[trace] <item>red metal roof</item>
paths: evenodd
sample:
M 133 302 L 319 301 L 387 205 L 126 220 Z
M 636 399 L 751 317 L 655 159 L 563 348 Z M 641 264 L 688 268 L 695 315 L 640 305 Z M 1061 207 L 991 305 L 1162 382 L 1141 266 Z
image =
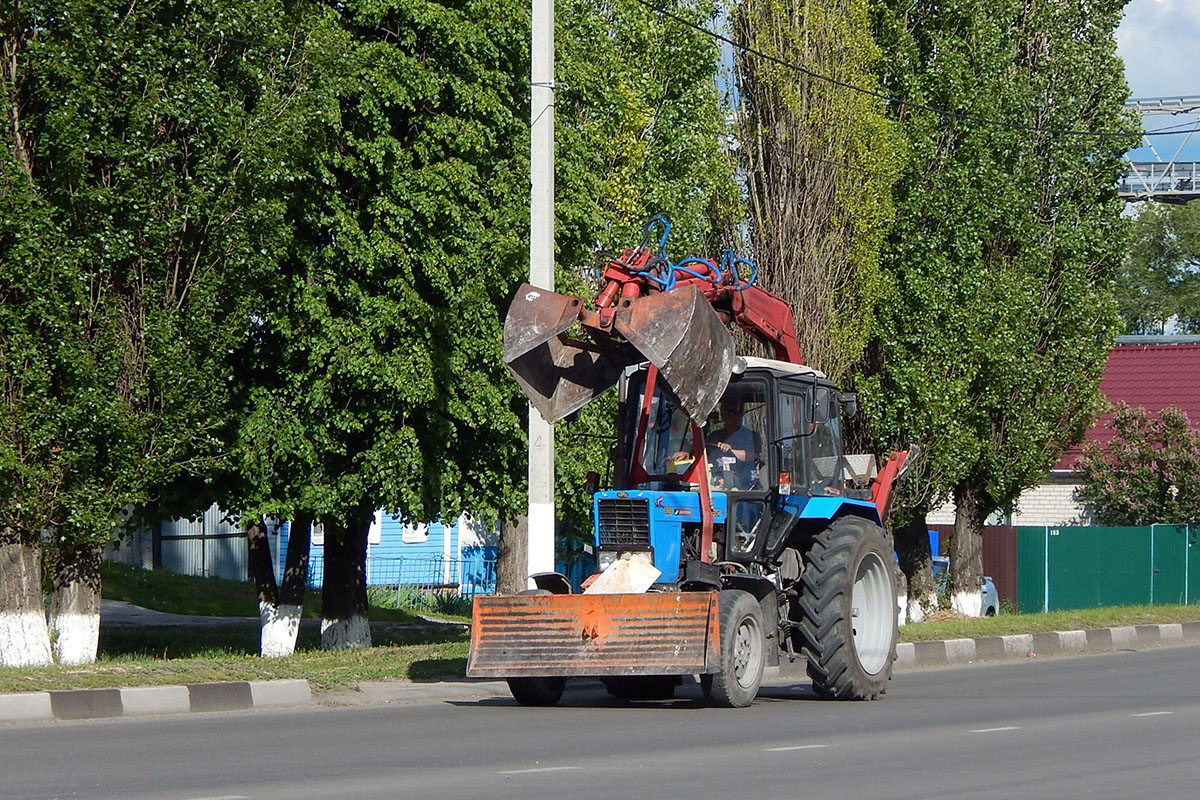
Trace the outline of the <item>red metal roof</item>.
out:
M 1125 344 L 1113 347 L 1100 386 L 1102 394 L 1114 407 L 1122 401 L 1131 406 L 1141 406 L 1155 413 L 1175 404 L 1185 411 L 1194 426 L 1200 426 L 1200 344 Z M 1085 435 L 1085 441 L 1105 442 L 1113 436 L 1107 425 L 1113 415 L 1107 411 Z M 1068 471 L 1081 450 L 1077 448 L 1067 452 L 1054 469 Z

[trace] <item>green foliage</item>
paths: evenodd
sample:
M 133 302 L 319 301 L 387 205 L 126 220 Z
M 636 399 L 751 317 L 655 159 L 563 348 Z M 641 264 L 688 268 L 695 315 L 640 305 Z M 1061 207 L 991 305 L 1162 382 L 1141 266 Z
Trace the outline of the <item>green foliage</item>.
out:
M 1132 407 L 1121 403 L 1107 427 L 1112 431 L 1112 437 L 1102 443 L 1089 441 L 1077 463 L 1083 482 L 1078 492 L 1079 498 L 1102 525 L 1143 525 L 1153 523 L 1193 523 L 1200 519 L 1200 433 L 1193 429 L 1187 415 L 1177 407 L 1170 407 L 1155 416 L 1142 407 Z
M 887 285 L 872 346 L 857 382 L 880 449 L 919 442 L 926 456 L 901 487 L 897 503 L 900 515 L 937 506 L 956 488 L 970 491 L 977 522 L 1041 479 L 1068 445 L 1078 440 L 1099 409 L 1098 380 L 1117 326 L 1112 284 L 1126 245 L 1115 188 L 1122 153 L 1134 138 L 1092 138 L 1024 128 L 1133 131 L 1133 121 L 1122 112 L 1126 89 L 1113 35 L 1124 2 L 1113 0 L 1087 6 L 958 0 L 932 7 L 899 0 L 875 0 L 872 13 L 877 39 L 888 56 L 879 63 L 888 91 L 915 104 L 954 110 L 959 118 L 910 105 L 894 107 L 912 151 L 895 193 L 898 217 L 882 257 Z
M 281 516 L 303 507 L 321 518 L 346 520 L 380 503 L 410 519 L 448 518 L 464 510 L 483 516 L 509 514 L 523 506 L 525 402 L 500 362 L 501 320 L 513 288 L 527 275 L 527 84 L 528 21 L 518 3 L 476 0 L 467 3 L 347 2 L 313 30 L 306 53 L 315 65 L 311 91 L 324 98 L 310 163 L 314 179 L 293 209 L 297 239 L 284 262 L 278 294 L 262 307 L 263 332 L 248 360 L 262 372 L 248 375 L 250 401 L 241 426 L 240 470 L 251 478 L 250 507 Z M 621 248 L 636 240 L 644 217 L 661 210 L 673 215 L 679 247 L 703 244 L 714 207 L 729 217 L 733 172 L 716 145 L 715 45 L 698 34 L 682 36 L 642 6 L 573 2 L 559 9 L 559 59 L 557 215 L 561 291 L 588 293 L 578 269 L 590 265 L 596 240 Z M 563 436 L 558 459 L 564 516 L 577 525 L 589 515 L 582 476 L 608 455 L 597 439 Z M 604 427 L 601 409 L 589 409 L 580 424 L 589 431 Z M 688 9 L 701 21 L 709 11 Z M 656 52 L 648 66 L 639 55 Z
M 361 518 L 380 504 L 413 520 L 452 516 L 465 508 L 486 516 L 516 502 L 520 431 L 515 388 L 500 366 L 500 306 L 520 267 L 521 177 L 515 169 L 523 127 L 519 116 L 525 22 L 518 6 L 492 0 L 462 3 L 362 2 L 342 4 L 317 24 L 305 44 L 314 69 L 310 89 L 320 107 L 307 157 L 312 179 L 292 208 L 293 239 L 280 267 L 279 292 L 264 304 L 262 334 L 249 358 L 257 366 L 241 428 L 241 469 L 251 480 L 254 509 L 284 516 L 301 509 L 338 524 Z
M 892 222 L 893 206 L 890 190 L 902 164 L 904 141 L 879 98 L 851 86 L 877 92 L 880 82 L 875 70 L 883 55 L 869 33 L 867 0 L 808 0 L 794 5 L 773 0 L 745 0 L 737 6 L 735 24 L 737 36 L 767 58 L 751 53 L 737 53 L 740 135 L 752 223 L 750 238 L 765 287 L 784 298 L 793 309 L 804 359 L 838 381 L 862 355 L 881 293 L 880 248 Z M 769 59 L 796 64 L 835 80 L 818 80 Z
M 446 593 L 424 589 L 415 585 L 402 584 L 394 587 L 377 586 L 368 588 L 368 595 L 372 606 L 382 608 L 465 618 L 470 618 L 474 598 L 455 593 Z
M 662 16 L 632 0 L 567 0 L 556 5 L 556 75 L 563 84 L 556 96 L 556 237 L 558 241 L 559 280 L 564 287 L 579 286 L 579 269 L 592 266 L 594 246 L 617 252 L 640 241 L 644 220 L 657 213 L 667 214 L 673 225 L 669 246 L 672 255 L 716 255 L 742 217 L 730 156 L 721 149 L 720 136 L 725 130 L 716 84 L 719 51 L 714 39 Z M 672 1 L 661 6 L 698 25 L 708 24 L 717 12 L 714 0 L 692 3 Z
M 571 0 L 557 5 L 556 72 L 562 85 L 556 96 L 556 236 L 558 252 L 557 291 L 591 297 L 595 292 L 581 279 L 581 271 L 594 265 L 596 246 L 615 253 L 640 241 L 644 220 L 659 212 L 673 221 L 668 247 L 673 257 L 696 255 L 715 256 L 742 216 L 730 155 L 721 149 L 719 134 L 725 130 L 715 80 L 718 63 L 718 47 L 713 39 L 661 16 L 631 0 L 607 3 L 596 0 Z M 615 399 L 610 394 L 585 408 L 577 421 L 556 426 L 556 493 L 560 524 L 558 534 L 569 550 L 580 539 L 590 539 L 591 496 L 584 489 L 588 471 L 606 472 L 614 434 Z M 713 2 L 665 4 L 672 12 L 698 24 L 708 24 L 717 8 Z
M 124 506 L 149 501 L 153 489 L 182 473 L 200 474 L 220 459 L 219 433 L 228 416 L 229 355 L 251 326 L 245 288 L 272 265 L 281 239 L 283 210 L 277 191 L 287 179 L 274 155 L 287 105 L 290 6 L 285 2 L 212 4 L 153 2 L 134 6 L 102 0 L 77 0 L 66 3 L 25 2 L 5 18 L 5 44 L 21 52 L 4 84 L 21 118 L 6 128 L 3 179 L 4 229 L 0 236 L 0 292 L 4 297 L 4 338 L 0 350 L 6 376 L 0 514 L 6 523 L 33 530 L 52 526 L 64 543 L 97 543 L 109 538 Z
M 30 531 L 52 524 L 67 538 L 101 542 L 128 504 L 156 513 L 188 513 L 214 497 L 249 514 L 310 512 L 337 525 L 382 505 L 411 519 L 507 514 L 523 505 L 525 403 L 500 363 L 502 314 L 512 290 L 527 272 L 528 20 L 525 6 L 505 0 L 362 0 L 329 6 L 280 0 L 125 4 L 96 0 L 51 4 L 38 1 L 5 18 L 5 37 L 22 47 L 23 72 L 4 75 L 6 93 L 20 98 L 22 139 L 13 134 L 0 165 L 0 294 L 3 298 L 4 436 L 0 444 L 0 519 Z M 578 268 L 589 265 L 596 241 L 618 249 L 636 240 L 642 219 L 660 210 L 673 216 L 678 251 L 710 252 L 739 215 L 731 162 L 717 142 L 722 123 L 715 84 L 716 44 L 637 5 L 576 0 L 559 9 L 559 238 L 562 287 L 586 293 Z M 565 517 L 579 525 L 588 512 L 579 487 L 588 468 L 607 459 L 607 446 L 594 437 L 567 436 L 559 458 Z M 711 18 L 715 6 L 682 4 L 677 11 L 700 23 Z M 599 407 L 578 423 L 589 433 L 607 428 Z
M 1172 323 L 1180 333 L 1192 334 L 1200 332 L 1200 234 L 1200 204 L 1177 205 L 1141 204 L 1133 222 L 1129 255 L 1118 278 L 1118 296 L 1126 334 L 1164 334 Z

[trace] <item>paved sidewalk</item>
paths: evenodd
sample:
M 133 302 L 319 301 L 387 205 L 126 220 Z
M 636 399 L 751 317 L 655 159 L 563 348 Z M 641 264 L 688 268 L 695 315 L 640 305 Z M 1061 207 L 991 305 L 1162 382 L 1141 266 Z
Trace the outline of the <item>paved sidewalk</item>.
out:
M 119 627 L 163 626 L 218 627 L 259 623 L 259 617 L 240 617 L 185 615 L 173 614 L 149 609 L 118 600 L 102 599 L 100 613 L 102 626 Z

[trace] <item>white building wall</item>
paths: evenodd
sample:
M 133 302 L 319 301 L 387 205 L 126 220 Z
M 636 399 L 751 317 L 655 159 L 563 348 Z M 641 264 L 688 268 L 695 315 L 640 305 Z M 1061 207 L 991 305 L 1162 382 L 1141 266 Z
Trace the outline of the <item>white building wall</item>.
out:
M 1075 499 L 1074 494 L 1081 484 L 1075 472 L 1052 472 L 1043 484 L 1022 494 L 1018 500 L 1010 520 L 1000 520 L 1003 524 L 1040 526 L 1069 525 L 1092 525 L 1092 519 L 1085 509 Z M 954 524 L 954 502 L 949 502 L 927 516 L 927 524 Z

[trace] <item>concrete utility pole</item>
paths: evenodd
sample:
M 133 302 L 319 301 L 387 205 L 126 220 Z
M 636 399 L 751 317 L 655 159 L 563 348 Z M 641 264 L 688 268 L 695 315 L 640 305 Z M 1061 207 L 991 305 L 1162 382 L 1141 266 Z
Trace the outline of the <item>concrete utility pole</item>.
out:
M 555 285 L 554 206 L 554 0 L 532 0 L 531 75 L 531 199 L 530 284 L 553 291 Z M 554 429 L 531 404 L 529 410 L 528 523 L 528 574 L 554 570 L 555 509 L 554 496 Z

